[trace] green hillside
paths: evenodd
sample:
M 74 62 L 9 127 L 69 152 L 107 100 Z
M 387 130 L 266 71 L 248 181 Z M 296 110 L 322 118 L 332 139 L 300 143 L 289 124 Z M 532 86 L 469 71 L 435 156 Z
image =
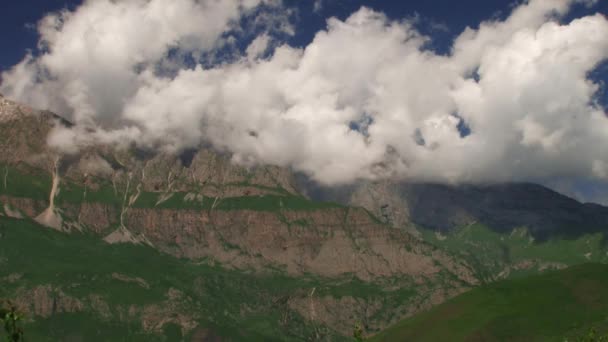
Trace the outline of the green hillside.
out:
M 345 207 L 336 203 L 312 201 L 300 196 L 292 194 L 281 188 L 265 188 L 255 184 L 233 184 L 220 185 L 206 184 L 206 186 L 214 188 L 248 186 L 260 188 L 273 192 L 274 194 L 258 196 L 237 196 L 218 199 L 197 194 L 196 187 L 191 193 L 183 192 L 173 192 L 162 200 L 164 193 L 143 191 L 138 193 L 137 199 L 132 206 L 136 208 L 183 209 L 210 210 L 242 210 L 275 211 L 284 209 L 293 210 L 311 210 L 331 208 L 342 208 Z M 0 163 L 4 183 L 0 187 L 0 194 L 20 198 L 29 198 L 44 201 L 48 201 L 52 180 L 47 172 L 22 164 L 15 167 Z M 119 187 L 120 191 L 116 192 L 109 180 L 94 178 L 99 183 L 96 189 L 87 189 L 77 182 L 67 179 L 62 179 L 59 193 L 55 200 L 59 204 L 103 203 L 119 208 L 123 206 L 125 197 L 137 193 L 136 186 L 127 187 L 123 185 Z
M 486 282 L 507 278 L 532 275 L 546 270 L 559 269 L 569 266 L 591 262 L 608 263 L 608 251 L 603 233 L 587 234 L 574 239 L 556 238 L 544 241 L 535 241 L 526 228 L 519 228 L 505 234 L 498 233 L 481 224 L 471 224 L 444 235 L 427 229 L 419 229 L 424 240 L 467 261 L 475 268 L 478 278 Z
M 96 236 L 83 233 L 65 234 L 39 225 L 33 221 L 7 218 L 0 215 L 0 300 L 9 300 L 21 307 L 26 319 L 24 325 L 27 341 L 198 341 L 203 337 L 218 336 L 238 341 L 288 341 L 317 340 L 338 341 L 351 339 L 321 323 L 308 320 L 300 315 L 290 304 L 294 299 L 303 298 L 309 299 L 312 293 L 321 298 L 331 298 L 381 303 L 382 307 L 373 318 L 384 322 L 394 315 L 394 310 L 410 303 L 416 295 L 415 287 L 402 286 L 389 288 L 376 283 L 366 283 L 352 277 L 330 279 L 310 274 L 296 277 L 290 276 L 279 270 L 230 269 L 219 265 L 213 260 L 195 260 L 179 259 L 159 252 L 151 247 L 128 244 L 107 244 Z M 190 326 L 184 334 L 179 327 Z
M 38 312 L 26 312 L 25 336 L 28 341 L 181 341 L 181 331 L 175 323 L 179 321 L 196 327 L 189 335 L 198 333 L 241 340 L 299 340 L 313 336 L 325 336 L 333 340 L 341 340 L 339 336 L 325 327 L 310 324 L 287 306 L 286 301 L 290 295 L 319 285 L 319 279 L 297 279 L 270 272 L 261 275 L 214 266 L 213 262 L 195 262 L 177 259 L 160 253 L 149 247 L 130 245 L 109 245 L 92 236 L 81 234 L 68 235 L 41 227 L 31 221 L 0 218 L 0 298 L 23 304 Z M 340 285 L 324 287 L 324 291 L 348 293 L 353 287 Z M 375 290 L 371 287 L 365 291 L 370 294 Z M 184 340 L 190 340 L 190 336 L 184 336 Z
M 29 219 L 18 220 L 0 216 L 0 299 L 9 299 L 26 308 L 25 335 L 32 341 L 192 341 L 219 336 L 235 340 L 260 341 L 347 340 L 353 321 L 362 320 L 368 334 L 375 333 L 422 303 L 435 287 L 452 288 L 452 279 L 441 274 L 436 280 L 428 279 L 422 284 L 409 278 L 378 278 L 368 283 L 351 276 L 330 279 L 308 273 L 303 276 L 288 276 L 282 269 L 227 268 L 210 259 L 200 260 L 177 259 L 150 247 L 127 244 L 109 245 L 91 232 L 66 234 L 42 227 Z M 455 260 L 463 260 L 475 270 L 475 278 L 488 284 L 508 277 L 516 280 L 478 289 L 457 299 L 473 297 L 457 308 L 433 318 L 432 311 L 407 321 L 379 335 L 382 340 L 430 340 L 557 339 L 570 333 L 575 334 L 602 320 L 606 307 L 602 304 L 596 312 L 584 309 L 589 303 L 580 301 L 579 289 L 603 300 L 601 289 L 608 288 L 604 278 L 580 285 L 554 280 L 558 285 L 545 284 L 550 278 L 524 278 L 543 272 L 589 262 L 606 263 L 608 256 L 603 234 L 584 235 L 576 239 L 555 239 L 536 242 L 524 227 L 507 234 L 500 234 L 480 224 L 473 224 L 443 235 L 430 230 L 419 229 L 423 240 L 453 255 Z M 276 188 L 276 195 L 228 197 L 219 200 L 206 196 L 193 197 L 191 193 L 177 192 L 160 202 L 163 194 L 142 191 L 133 204 L 134 208 L 246 210 L 271 212 L 286 209 L 301 211 L 326 208 L 341 208 L 335 203 L 315 202 Z M 42 205 L 47 198 L 51 180 L 40 171 L 22 166 L 18 169 L 5 168 L 9 186 L 0 186 L 0 195 L 41 200 Z M 118 212 L 127 196 L 139 191 L 133 185 L 122 193 L 102 181 L 95 190 L 86 190 L 65 178 L 56 201 L 60 204 L 76 204 L 88 201 L 108 204 Z M 327 303 L 327 307 L 344 315 L 334 320 L 335 312 L 328 311 L 323 318 L 334 326 L 307 319 L 293 301 L 305 298 L 306 310 L 321 310 L 312 306 L 312 293 Z M 10 216 L 10 206 L 0 206 L 0 214 Z M 372 315 L 359 308 L 372 307 Z
M 442 304 L 426 312 L 400 322 L 372 338 L 373 341 L 561 341 L 581 335 L 593 326 L 603 331 L 608 327 L 608 266 L 600 264 L 583 264 L 566 269 L 529 277 L 506 280 L 474 289 Z

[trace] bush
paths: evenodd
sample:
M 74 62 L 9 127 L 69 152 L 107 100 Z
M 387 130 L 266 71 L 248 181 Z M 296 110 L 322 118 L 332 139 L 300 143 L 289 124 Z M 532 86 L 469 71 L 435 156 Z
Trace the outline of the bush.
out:
M 0 308 L 0 319 L 4 325 L 4 329 L 6 336 L 6 340 L 9 342 L 19 342 L 23 341 L 23 330 L 19 326 L 20 321 L 23 319 L 22 315 L 18 313 L 16 307 L 10 303 L 8 303 L 4 308 Z

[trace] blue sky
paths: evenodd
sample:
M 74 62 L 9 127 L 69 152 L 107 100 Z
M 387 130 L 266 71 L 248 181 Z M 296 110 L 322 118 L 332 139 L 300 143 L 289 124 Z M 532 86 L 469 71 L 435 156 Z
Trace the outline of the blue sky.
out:
M 293 46 L 306 46 L 318 31 L 325 27 L 327 18 L 336 17 L 343 20 L 362 6 L 368 7 L 384 13 L 390 18 L 396 20 L 415 17 L 420 17 L 418 28 L 421 32 L 432 37 L 431 49 L 443 54 L 448 53 L 454 38 L 468 26 L 475 28 L 481 21 L 491 18 L 504 18 L 519 1 L 511 0 L 463 0 L 457 1 L 443 0 L 406 1 L 384 0 L 365 1 L 361 0 L 284 0 L 285 4 L 299 9 L 294 19 L 298 24 L 295 35 L 287 41 Z M 0 52 L 0 71 L 6 70 L 20 61 L 29 49 L 35 51 L 38 38 L 35 25 L 45 14 L 66 8 L 73 9 L 81 4 L 83 0 L 21 0 L 12 2 L 6 1 L 0 4 L 0 13 L 8 13 L 0 23 L 0 42 L 3 42 L 3 48 Z M 578 4 L 564 20 L 567 21 L 580 16 L 597 12 L 608 14 L 608 1 L 601 1 L 590 8 Z M 608 80 L 608 63 L 604 63 L 591 77 L 597 80 Z M 600 94 L 603 103 L 608 107 L 608 90 Z M 315 11 L 315 2 L 321 7 Z
M 324 28 L 328 17 L 346 18 L 362 6 L 368 7 L 384 13 L 390 18 L 396 20 L 415 17 L 420 17 L 418 29 L 433 38 L 430 48 L 442 54 L 448 53 L 455 37 L 467 27 L 476 27 L 480 22 L 489 18 L 504 18 L 519 1 L 513 0 L 462 0 L 458 1 L 446 0 L 404 1 L 386 0 L 375 0 L 371 1 L 359 0 L 283 0 L 286 5 L 299 9 L 294 19 L 298 24 L 295 35 L 287 40 L 291 46 L 303 47 L 310 43 L 316 32 Z M 4 47 L 0 53 L 0 72 L 8 69 L 20 61 L 28 51 L 35 51 L 38 38 L 35 25 L 45 14 L 63 9 L 73 9 L 81 4 L 83 0 L 22 0 L 10 2 L 6 1 L 0 4 L 0 13 L 11 13 L 0 20 L 0 40 Z M 597 12 L 608 14 L 608 1 L 601 1 L 590 8 L 578 4 L 564 20 L 567 21 L 580 16 Z M 608 84 L 608 63 L 604 63 L 590 77 L 595 80 L 604 80 Z M 605 90 L 599 94 L 600 101 L 608 108 L 608 91 Z M 315 10 L 315 1 L 320 7 Z
M 532 0 L 530 6 L 511 0 L 428 0 L 424 1 L 284 0 L 281 7 L 255 7 L 252 16 L 220 1 L 217 10 L 226 22 L 240 17 L 239 25 L 218 28 L 193 0 L 152 1 L 163 6 L 177 3 L 181 16 L 165 23 L 152 6 L 133 6 L 126 2 L 90 2 L 81 7 L 81 1 L 51 0 L 42 1 L 24 0 L 0 3 L 0 11 L 7 14 L 0 23 L 0 73 L 0 91 L 17 100 L 59 112 L 74 120 L 99 125 L 99 134 L 133 140 L 152 147 L 177 150 L 205 143 L 233 152 L 239 162 L 277 163 L 308 174 L 314 179 L 328 184 L 393 175 L 443 181 L 538 181 L 583 200 L 608 203 L 608 186 L 593 177 L 608 178 L 608 158 L 604 153 L 608 140 L 593 102 L 608 107 L 608 65 L 604 31 L 608 25 L 596 13 L 608 14 L 608 1 L 600 0 L 590 7 L 582 4 L 593 0 Z M 39 32 L 35 24 L 48 13 L 66 8 L 74 13 L 63 29 L 48 26 Z M 247 20 L 273 25 L 291 24 L 293 35 L 259 26 L 249 33 Z M 50 42 L 54 50 L 41 59 L 35 47 L 40 36 L 61 38 Z M 480 21 L 494 21 L 484 32 L 488 40 L 462 34 L 467 26 L 478 32 Z M 557 24 L 550 19 L 563 3 L 578 1 Z M 81 44 L 89 22 L 105 25 L 115 19 L 115 23 L 93 31 L 92 40 Z M 31 63 L 14 69 L 30 49 L 35 54 Z M 514 9 L 520 9 L 527 14 L 509 23 Z M 160 25 L 165 37 L 157 41 L 151 34 Z M 409 27 L 430 39 L 425 43 L 411 34 Z M 450 54 L 456 37 L 461 37 L 460 50 Z M 153 21 L 138 23 L 138 17 L 144 13 Z M 117 41 L 122 48 L 97 45 Z M 133 31 L 133 24 L 149 25 Z M 204 67 L 195 70 L 197 57 Z M 574 19 L 589 19 L 571 26 Z M 277 48 L 286 43 L 294 50 Z M 328 18 L 337 18 L 327 28 Z M 175 104 L 187 103 L 176 111 Z M 237 42 L 227 43 L 233 34 Z M 593 69 L 590 63 L 603 62 Z M 500 64 L 503 57 L 512 62 Z
M 448 50 L 454 37 L 468 26 L 474 27 L 483 20 L 494 17 L 499 18 L 506 16 L 516 2 L 512 0 L 435 0 L 413 1 L 378 0 L 371 1 L 355 0 L 320 0 L 321 10 L 314 11 L 315 0 L 285 0 L 285 4 L 299 8 L 297 19 L 300 24 L 290 43 L 295 46 L 304 46 L 309 43 L 316 32 L 324 27 L 327 18 L 333 16 L 344 19 L 361 7 L 365 6 L 384 13 L 389 17 L 396 20 L 417 16 L 421 18 L 420 28 L 423 32 L 433 36 L 435 49 L 444 52 Z M 35 49 L 38 37 L 34 28 L 35 24 L 47 13 L 65 8 L 72 9 L 81 4 L 81 0 L 22 0 L 18 1 L 5 1 L 0 4 L 0 12 L 6 14 L 0 24 L 0 41 L 4 43 L 0 56 L 0 69 L 4 70 L 20 61 L 27 49 Z M 599 12 L 608 14 L 608 1 L 601 1 L 590 9 L 580 6 L 568 17 L 578 17 L 583 13 Z

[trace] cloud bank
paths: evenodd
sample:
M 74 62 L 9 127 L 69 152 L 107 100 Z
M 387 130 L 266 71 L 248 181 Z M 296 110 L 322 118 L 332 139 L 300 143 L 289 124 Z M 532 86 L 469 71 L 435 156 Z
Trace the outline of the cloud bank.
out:
M 69 115 L 78 127 L 71 131 L 58 131 L 49 138 L 50 144 L 72 152 L 84 144 L 137 142 L 140 146 L 174 151 L 206 144 L 231 153 L 235 162 L 246 164 L 267 163 L 291 167 L 322 183 L 333 184 L 386 177 L 453 182 L 507 181 L 563 177 L 608 179 L 608 117 L 593 97 L 601 86 L 588 79 L 588 73 L 608 58 L 608 20 L 600 14 L 582 17 L 566 23 L 559 22 L 576 0 L 533 0 L 518 6 L 504 21 L 487 21 L 458 35 L 449 55 L 439 55 L 426 48 L 431 38 L 417 31 L 412 21 L 390 21 L 385 15 L 363 7 L 343 21 L 331 17 L 308 45 L 297 49 L 281 42 L 276 33 L 293 34 L 286 10 L 277 1 L 143 0 L 120 2 L 104 0 L 88 1 L 75 10 L 47 15 L 38 25 L 41 54 L 26 56 L 22 62 L 2 74 L 1 92 L 14 99 Z M 237 48 L 246 32 L 243 17 L 263 29 L 243 49 Z M 230 50 L 229 57 L 210 64 L 203 61 Z

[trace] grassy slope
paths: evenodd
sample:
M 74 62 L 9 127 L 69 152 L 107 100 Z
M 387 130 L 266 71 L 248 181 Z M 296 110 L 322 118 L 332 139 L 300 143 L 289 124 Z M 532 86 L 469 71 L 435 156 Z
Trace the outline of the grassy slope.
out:
M 207 197 L 187 198 L 188 193 L 178 192 L 174 193 L 166 200 L 158 203 L 164 194 L 159 192 L 142 192 L 132 206 L 140 208 L 155 208 L 207 210 L 213 208 L 217 210 L 244 210 L 275 211 L 284 209 L 297 210 L 312 210 L 345 207 L 336 203 L 311 201 L 301 196 L 294 195 L 281 188 L 265 188 L 281 195 L 248 196 L 217 198 Z M 0 195 L 5 195 L 47 201 L 49 196 L 52 181 L 50 175 L 46 172 L 19 163 L 18 167 L 0 164 Z M 97 190 L 87 189 L 85 197 L 85 187 L 63 178 L 60 184 L 60 190 L 56 200 L 59 206 L 64 203 L 75 204 L 83 202 L 96 202 L 121 207 L 124 202 L 124 189 L 119 188 L 117 193 L 108 181 L 100 180 L 102 186 Z M 260 186 L 252 184 L 240 183 L 226 185 L 231 187 L 246 186 Z M 135 194 L 137 185 L 131 185 L 128 196 Z M 7 176 L 6 188 L 3 183 L 5 171 Z
M 194 297 L 193 309 L 211 317 L 200 324 L 224 331 L 226 335 L 242 338 L 241 332 L 267 340 L 275 338 L 288 339 L 290 335 L 304 338 L 325 327 L 307 325 L 294 311 L 288 312 L 294 322 L 286 327 L 276 323 L 286 315 L 285 303 L 269 308 L 269 304 L 295 295 L 306 296 L 314 287 L 316 296 L 351 297 L 380 304 L 382 308 L 370 318 L 375 321 L 384 322 L 395 316 L 395 310 L 401 311 L 418 296 L 418 288 L 413 286 L 413 280 L 408 277 L 396 279 L 379 279 L 374 283 L 364 283 L 349 275 L 338 279 L 326 279 L 311 275 L 296 279 L 285 276 L 280 269 L 266 276 L 256 276 L 246 270 L 233 271 L 171 258 L 144 247 L 108 245 L 98 241 L 99 237 L 78 234 L 67 236 L 39 227 L 30 221 L 0 219 L 0 223 L 14 235 L 13 240 L 0 239 L 0 258 L 6 253 L 13 253 L 10 260 L 16 260 L 10 268 L 0 270 L 0 279 L 12 273 L 27 273 L 16 285 L 31 288 L 41 284 L 52 284 L 68 294 L 81 298 L 92 294 L 101 295 L 113 306 L 132 304 L 142 306 L 161 302 L 170 287 L 176 288 Z M 212 207 L 216 210 L 235 210 L 242 209 L 268 211 L 344 208 L 340 204 L 317 202 L 276 189 L 279 195 L 232 197 L 218 199 L 183 193 L 173 193 L 170 198 L 158 203 L 163 193 L 142 192 L 132 207 L 207 210 Z M 0 165 L 0 171 L 7 171 L 7 187 L 0 185 L 0 195 L 29 198 L 47 201 L 51 185 L 50 176 L 44 171 L 21 164 L 15 166 Z M 56 202 L 59 206 L 87 202 L 103 203 L 120 209 L 124 202 L 124 184 L 116 190 L 106 181 L 100 180 L 101 187 L 95 191 L 89 189 L 85 192 L 81 185 L 62 179 Z M 144 279 L 152 285 L 150 290 L 110 278 L 113 272 Z M 213 279 L 214 288 L 205 289 L 204 295 L 193 293 L 192 284 L 197 278 Z M 83 320 L 78 326 L 101 324 L 95 315 L 65 315 L 66 321 Z M 63 319 L 37 320 L 29 330 L 44 332 L 51 326 L 57 326 Z M 124 324 L 110 321 L 116 331 L 124 330 L 137 335 L 141 333 L 136 323 Z M 16 288 L 0 289 L 0 297 L 12 297 Z M 249 316 L 240 314 L 243 307 L 257 308 Z M 127 197 L 136 193 L 136 186 L 131 184 Z M 443 278 L 430 287 L 443 287 Z M 28 258 L 19 259 L 21 253 L 28 253 Z M 11 246 L 3 251 L 3 245 Z
M 277 271 L 255 274 L 247 270 L 230 270 L 215 265 L 211 262 L 195 262 L 177 259 L 143 246 L 125 245 L 108 245 L 96 237 L 83 234 L 64 234 L 42 227 L 31 221 L 0 217 L 0 298 L 14 299 L 19 291 L 47 284 L 68 295 L 86 301 L 92 295 L 99 295 L 110 308 L 111 318 L 104 318 L 93 308 L 86 306 L 84 312 L 68 314 L 56 314 L 50 318 L 30 317 L 25 329 L 31 341 L 53 341 L 71 337 L 88 341 L 175 341 L 160 334 L 149 335 L 144 332 L 138 319 L 118 320 L 119 313 L 124 312 L 131 306 L 142 308 L 155 304 L 163 306 L 168 290 L 173 288 L 183 292 L 188 299 L 182 306 L 185 312 L 199 315 L 198 324 L 219 334 L 237 340 L 282 341 L 310 339 L 318 333 L 336 341 L 344 339 L 325 327 L 307 322 L 285 304 L 292 295 L 308 295 L 314 287 L 318 297 L 329 295 L 336 298 L 350 296 L 362 299 L 383 299 L 389 313 L 392 307 L 407 303 L 415 292 L 405 287 L 387 290 L 375 284 L 363 283 L 355 279 L 326 279 L 313 276 L 294 278 Z M 112 277 L 113 273 L 140 278 L 149 284 L 148 290 L 133 282 L 125 282 Z M 23 275 L 18 281 L 10 282 L 6 280 L 11 273 Z
M 579 264 L 589 262 L 608 262 L 608 249 L 603 242 L 603 237 L 601 233 L 585 235 L 577 239 L 558 239 L 535 243 L 524 228 L 516 229 L 510 234 L 502 234 L 495 232 L 480 224 L 475 224 L 463 228 L 444 236 L 435 233 L 429 230 L 420 229 L 424 240 L 463 258 L 476 267 L 479 278 L 489 282 L 505 276 L 511 277 L 537 274 L 542 265 L 549 269 L 554 265 L 559 264 L 563 266 Z M 516 265 L 526 261 L 535 261 L 536 265 L 530 269 L 510 269 L 508 274 L 499 275 L 506 267 Z
M 299 288 L 307 288 L 314 285 L 314 281 L 294 279 L 278 274 L 258 276 L 204 264 L 196 264 L 163 255 L 150 248 L 130 245 L 108 245 L 92 237 L 84 235 L 66 235 L 38 226 L 33 222 L 0 218 L 0 278 L 13 274 L 23 274 L 22 278 L 13 283 L 3 282 L 0 292 L 0 297 L 12 299 L 18 288 L 31 288 L 48 284 L 61 289 L 65 294 L 78 298 L 85 298 L 90 294 L 100 295 L 109 305 L 114 315 L 122 307 L 133 305 L 140 307 L 162 303 L 169 288 L 178 289 L 190 297 L 185 306 L 190 312 L 202 314 L 200 324 L 205 327 L 209 326 L 222 335 L 255 340 L 288 340 L 297 336 L 304 337 L 312 334 L 314 328 L 293 313 L 290 323 L 283 326 L 277 323 L 284 307 L 271 307 L 273 299 L 288 295 Z M 116 338 L 120 340 L 164 340 L 162 336 L 151 337 L 143 333 L 139 321 L 123 322 L 101 319 L 94 311 L 90 310 L 84 314 L 59 314 L 50 319 L 33 318 L 34 322 L 27 325 L 26 330 L 31 339 L 36 341 L 53 340 L 70 336 L 80 336 L 87 340 L 104 340 Z M 142 278 L 151 286 L 148 290 L 134 283 L 121 281 L 111 277 L 114 272 L 129 276 Z M 248 314 L 240 314 L 243 305 L 258 309 Z
M 605 329 L 608 324 L 608 266 L 597 264 L 583 264 L 559 271 L 553 271 L 540 275 L 502 281 L 472 290 L 426 312 L 405 320 L 386 330 L 371 340 L 375 341 L 563 341 L 564 337 L 579 335 L 593 325 Z

